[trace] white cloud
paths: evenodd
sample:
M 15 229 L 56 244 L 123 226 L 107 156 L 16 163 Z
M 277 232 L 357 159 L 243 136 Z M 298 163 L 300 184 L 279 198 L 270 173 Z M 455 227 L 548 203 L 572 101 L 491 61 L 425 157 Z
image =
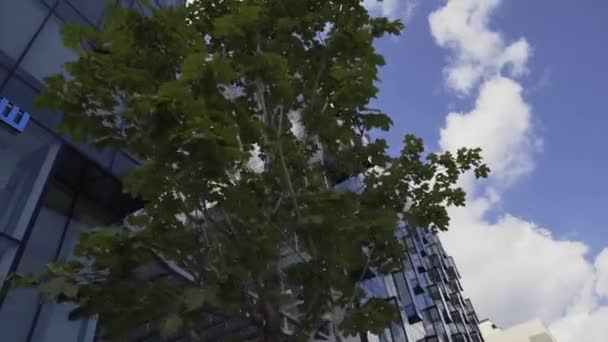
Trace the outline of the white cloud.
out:
M 501 5 L 502 0 L 450 0 L 429 16 L 431 33 L 437 44 L 450 52 L 445 71 L 445 85 L 459 96 L 477 95 L 472 109 L 448 113 L 440 135 L 440 147 L 445 150 L 453 150 L 462 146 L 483 148 L 483 157 L 493 171 L 489 180 L 481 183 L 468 178 L 461 184 L 469 192 L 468 207 L 450 209 L 452 230 L 441 235 L 445 246 L 454 257 L 460 269 L 465 292 L 471 297 L 479 315 L 490 318 L 500 325 L 507 326 L 539 317 L 546 323 L 559 342 L 606 342 L 608 319 L 608 247 L 590 263 L 587 245 L 579 241 L 554 238 L 549 231 L 532 222 L 508 213 L 499 214 L 495 220 L 488 220 L 488 213 L 499 207 L 502 194 L 519 179 L 534 170 L 534 157 L 541 147 L 542 141 L 535 134 L 533 124 L 533 110 L 524 97 L 525 91 L 518 78 L 528 74 L 527 64 L 532 49 L 524 37 L 509 43 L 500 32 L 491 29 L 489 24 L 492 13 Z
M 448 87 L 462 94 L 468 94 L 481 81 L 485 78 L 495 76 L 505 69 L 516 76 L 523 74 L 526 69 L 526 64 L 531 53 L 529 45 L 524 38 L 507 45 L 499 32 L 492 31 L 488 25 L 490 14 L 500 5 L 500 0 L 451 0 L 444 6 L 430 15 L 429 19 L 432 35 L 439 46 L 450 49 L 453 53 L 449 64 L 445 69 Z
M 454 150 L 460 147 L 481 147 L 484 160 L 490 165 L 492 170 L 491 179 L 497 183 L 508 184 L 532 170 L 533 166 L 532 156 L 537 147 L 536 140 L 532 133 L 531 116 L 531 109 L 522 96 L 522 88 L 517 82 L 501 76 L 497 76 L 485 82 L 482 86 L 474 108 L 467 113 L 452 112 L 447 115 L 445 127 L 440 130 L 440 146 L 445 150 Z
M 602 253 L 600 253 L 596 259 L 595 263 L 595 267 L 597 271 L 598 278 L 597 280 L 596 291 L 602 296 L 608 297 L 608 249 L 604 249 Z
M 417 9 L 418 9 L 419 3 L 420 0 L 406 0 L 402 1 L 402 18 L 407 22 L 412 19 L 415 14 Z
M 373 14 L 385 16 L 391 16 L 396 14 L 398 6 L 398 0 L 388 0 L 384 1 L 372 0 L 363 0 L 363 5 Z
M 265 164 L 261 157 L 260 158 L 261 150 L 259 144 L 255 143 L 254 145 L 253 143 L 253 148 L 250 152 L 250 157 L 247 163 L 247 168 L 251 171 L 255 173 L 263 173 L 265 169 Z
M 608 335 L 608 329 L 606 325 L 608 321 L 608 307 L 604 306 L 596 310 L 571 315 L 567 316 L 551 325 L 549 329 L 557 339 L 558 342 L 577 342 L 581 341 L 588 342 L 605 342 Z
M 537 226 L 531 222 L 506 214 L 491 222 L 483 218 L 486 211 L 493 205 L 483 198 L 478 198 L 471 208 L 462 208 L 451 210 L 453 229 L 442 236 L 446 249 L 454 256 L 463 277 L 462 282 L 466 292 L 471 296 L 479 315 L 490 318 L 501 325 L 508 326 L 534 318 L 539 318 L 546 322 L 555 322 L 570 308 L 581 307 L 582 310 L 589 307 L 588 292 L 590 279 L 594 279 L 594 267 L 586 260 L 587 246 L 581 242 L 556 240 L 547 230 Z
M 363 5 L 365 6 L 372 15 L 384 16 L 395 19 L 399 18 L 407 22 L 414 16 L 415 12 L 421 0 L 385 0 L 381 1 L 377 0 L 362 0 Z

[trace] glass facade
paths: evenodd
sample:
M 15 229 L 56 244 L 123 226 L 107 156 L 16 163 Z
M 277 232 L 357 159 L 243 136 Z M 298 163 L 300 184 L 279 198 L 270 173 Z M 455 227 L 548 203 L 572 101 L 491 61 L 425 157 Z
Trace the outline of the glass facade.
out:
M 389 276 L 376 274 L 360 284 L 369 297 L 384 298 L 394 302 L 401 312 L 401 324 L 395 324 L 381 336 L 366 336 L 367 341 L 419 342 L 435 341 L 440 342 L 478 342 L 483 341 L 478 326 L 479 322 L 470 300 L 463 300 L 461 292 L 460 277 L 453 259 L 446 254 L 437 235 L 427 229 L 402 227 L 400 234 L 407 251 L 401 271 L 394 272 Z
M 53 160 L 54 167 L 46 182 L 44 193 L 23 237 L 19 240 L 14 240 L 19 252 L 8 257 L 13 257 L 10 271 L 21 273 L 35 273 L 41 271 L 47 263 L 57 260 L 65 260 L 73 257 L 73 252 L 80 234 L 95 227 L 110 225 L 137 207 L 137 203 L 126 198 L 120 194 L 120 183 L 84 156 L 72 149 L 63 148 Z M 8 290 L 0 303 L 0 329 L 10 341 L 56 341 L 59 335 L 62 341 L 87 342 L 92 340 L 95 330 L 95 324 L 91 321 L 68 321 L 68 313 L 75 308 L 68 304 L 42 304 L 36 292 L 28 289 Z M 19 317 L 18 322 L 11 318 Z
M 55 127 L 61 120 L 61 114 L 34 109 L 34 99 L 44 86 L 44 78 L 49 75 L 62 72 L 62 64 L 75 58 L 75 54 L 63 47 L 60 31 L 65 22 L 78 22 L 97 27 L 103 20 L 107 0 L 1 0 L 0 5 L 0 98 L 5 98 L 32 116 L 24 131 L 20 133 L 0 121 L 0 329 L 2 341 L 19 342 L 49 342 L 53 341 L 88 342 L 95 340 L 96 324 L 94 320 L 69 321 L 68 314 L 74 307 L 67 304 L 41 303 L 37 293 L 27 289 L 17 290 L 9 289 L 5 281 L 8 274 L 14 272 L 38 272 L 50 261 L 71 259 L 79 235 L 89 229 L 117 222 L 128 213 L 139 208 L 139 203 L 123 195 L 118 176 L 137 165 L 138 161 L 121 151 L 97 150 L 81 143 L 75 143 L 55 132 Z M 133 7 L 134 1 L 116 1 L 121 4 Z M 176 1 L 160 1 L 159 5 L 171 4 Z

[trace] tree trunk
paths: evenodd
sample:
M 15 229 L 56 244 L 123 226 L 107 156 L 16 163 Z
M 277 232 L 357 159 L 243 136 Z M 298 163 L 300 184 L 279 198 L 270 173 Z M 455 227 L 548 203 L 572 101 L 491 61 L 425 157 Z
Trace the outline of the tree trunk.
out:
M 263 319 L 259 326 L 259 336 L 258 341 L 263 342 L 282 342 L 285 340 L 283 334 L 281 330 L 281 315 L 272 305 L 268 303 L 260 302 L 259 304 Z

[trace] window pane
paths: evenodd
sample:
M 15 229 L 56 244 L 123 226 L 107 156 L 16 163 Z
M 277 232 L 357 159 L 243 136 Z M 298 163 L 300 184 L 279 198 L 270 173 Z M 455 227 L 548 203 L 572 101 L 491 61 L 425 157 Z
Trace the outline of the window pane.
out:
M 27 112 L 40 123 L 47 127 L 55 127 L 60 121 L 62 117 L 60 113 L 52 112 L 48 110 L 39 110 L 35 108 L 34 101 L 38 93 L 38 89 L 34 88 L 30 84 L 23 81 L 22 76 L 26 75 L 23 70 L 18 70 L 16 75 L 13 75 L 8 81 L 3 91 L 2 95 L 8 98 L 13 103 L 19 106 L 22 110 Z
M 160 8 L 171 6 L 182 6 L 184 5 L 186 1 L 184 0 L 152 0 L 151 3 Z
M 63 342 L 85 342 L 89 336 L 92 336 L 91 332 L 94 327 L 94 320 L 86 320 L 70 321 L 68 318 L 69 313 L 77 307 L 73 304 L 58 304 L 51 303 L 42 305 L 41 313 L 36 325 L 33 342 L 53 342 L 59 340 Z M 74 258 L 73 253 L 80 235 L 84 232 L 96 227 L 101 226 L 111 220 L 111 215 L 105 213 L 104 209 L 87 200 L 86 198 L 79 196 L 80 199 L 75 206 L 73 216 L 68 227 L 60 255 L 60 259 L 70 259 Z
M 382 278 L 378 277 L 374 277 L 361 282 L 361 286 L 365 291 L 368 297 L 387 298 L 388 296 L 385 285 L 384 286 Z
M 7 76 L 8 73 L 6 69 L 2 67 L 0 67 L 0 84 L 4 81 L 6 76 Z
M 119 175 L 123 175 L 125 172 L 133 169 L 139 165 L 133 160 L 133 159 L 122 152 L 117 153 L 117 154 L 112 166 L 112 170 L 115 174 Z
M 125 7 L 131 7 L 133 2 L 133 0 L 118 0 L 118 4 L 119 4 Z
M 394 280 L 393 279 L 392 275 L 389 275 L 384 277 L 384 281 L 388 297 L 398 297 L 398 295 Z
M 69 0 L 70 4 L 93 24 L 97 24 L 104 12 L 104 10 L 108 1 L 94 0 Z
M 405 280 L 403 273 L 399 272 L 395 273 L 393 273 L 393 277 L 396 285 L 398 294 L 399 294 L 399 298 L 403 305 L 407 305 L 412 304 L 412 301 L 408 286 Z
M 17 248 L 17 243 L 11 240 L 4 236 L 0 235 L 0 285 L 1 287 L 13 261 Z
M 0 49 L 6 54 L 16 60 L 21 54 L 40 26 L 48 12 L 48 8 L 42 4 L 39 0 L 2 0 L 0 3 Z
M 23 134 L 15 134 L 11 129 L 0 123 L 0 231 L 20 239 L 29 218 L 47 177 L 56 151 L 58 147 L 56 140 L 38 126 L 30 122 Z
M 91 341 L 95 331 L 91 332 L 95 326 L 93 320 L 78 320 L 70 321 L 68 318 L 69 313 L 77 307 L 75 304 L 44 304 L 41 309 L 32 340 L 32 342 L 53 342 L 57 341 L 66 342 L 87 342 Z
M 41 271 L 48 262 L 53 261 L 60 245 L 63 231 L 69 219 L 69 211 L 73 195 L 70 191 L 59 186 L 54 183 L 49 189 L 45 199 L 45 203 L 41 208 L 28 240 L 24 253 L 19 263 L 18 271 L 28 273 Z
M 99 149 L 94 147 L 89 143 L 81 142 L 76 142 L 76 147 L 79 151 L 81 153 L 85 155 L 89 158 L 95 160 L 105 168 L 110 168 L 110 166 L 114 152 L 108 148 Z
M 40 271 L 48 262 L 53 260 L 60 242 L 61 236 L 67 219 L 66 215 L 71 201 L 70 194 L 56 187 L 51 187 L 32 229 L 32 232 L 17 269 L 17 273 L 34 273 Z M 34 320 L 39 304 L 38 296 L 35 290 L 31 289 L 10 290 L 0 309 L 0 330 L 3 334 L 3 338 L 7 341 L 21 342 L 26 340 Z
M 379 342 L 393 342 L 392 336 L 390 331 L 388 328 L 384 330 L 386 331 L 380 336 Z
M 44 77 L 61 72 L 63 63 L 76 59 L 76 55 L 71 51 L 64 47 L 60 31 L 61 26 L 63 22 L 53 15 L 47 22 L 29 50 L 21 63 L 21 67 L 38 80 L 43 81 Z

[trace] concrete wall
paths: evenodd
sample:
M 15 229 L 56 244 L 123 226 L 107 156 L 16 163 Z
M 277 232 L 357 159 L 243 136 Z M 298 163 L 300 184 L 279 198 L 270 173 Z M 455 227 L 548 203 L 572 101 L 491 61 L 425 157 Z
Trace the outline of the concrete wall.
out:
M 501 329 L 495 326 L 489 321 L 485 321 L 480 324 L 480 329 L 486 342 L 556 342 L 540 320 L 533 320 L 505 329 Z

